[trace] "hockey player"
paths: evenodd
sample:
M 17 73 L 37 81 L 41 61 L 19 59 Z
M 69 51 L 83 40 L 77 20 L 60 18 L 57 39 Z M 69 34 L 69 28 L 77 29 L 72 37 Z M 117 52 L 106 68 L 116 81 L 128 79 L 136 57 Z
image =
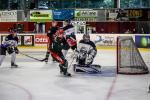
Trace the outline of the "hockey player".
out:
M 17 47 L 18 40 L 17 33 L 15 32 L 11 34 L 6 37 L 4 42 L 0 45 L 0 65 L 1 65 L 6 55 L 6 52 L 8 52 L 8 54 L 11 54 L 11 68 L 15 68 L 19 66 L 15 63 L 16 55 L 17 53 L 18 55 L 19 51 Z
M 64 56 L 65 57 L 67 53 L 70 48 L 73 50 L 76 50 L 77 46 L 76 38 L 75 34 L 75 30 L 74 26 L 70 23 L 70 20 L 65 20 L 64 23 L 65 26 L 63 28 L 64 32 L 64 36 L 66 40 L 66 42 L 64 46 L 62 51 Z
M 52 46 L 53 42 L 53 35 L 55 34 L 59 27 L 57 25 L 59 24 L 55 21 L 52 21 L 52 26 L 49 30 L 47 34 L 48 38 L 48 42 L 47 46 L 49 47 L 47 47 L 49 50 L 50 46 Z M 48 50 L 46 53 L 45 59 L 44 57 L 43 62 L 44 60 L 47 64 L 48 61 L 49 55 L 50 54 Z M 53 61 L 55 61 L 55 60 L 52 56 Z
M 65 58 L 62 52 L 62 50 L 64 43 L 65 39 L 63 33 L 64 35 L 64 33 L 63 29 L 58 29 L 54 36 L 53 44 L 54 45 L 50 46 L 49 51 L 53 57 L 58 63 L 59 61 L 60 72 L 65 76 L 71 76 L 71 74 L 67 72 L 68 66 L 68 62 Z
M 94 65 L 92 64 L 95 57 L 97 53 L 97 50 L 95 45 L 90 39 L 90 35 L 88 34 L 84 34 L 83 37 L 83 39 L 79 41 L 79 43 L 77 49 L 77 57 L 76 62 L 78 63 L 74 65 L 74 70 L 77 72 L 91 72 L 95 73 L 96 71 L 96 73 L 100 71 L 100 66 L 98 65 Z

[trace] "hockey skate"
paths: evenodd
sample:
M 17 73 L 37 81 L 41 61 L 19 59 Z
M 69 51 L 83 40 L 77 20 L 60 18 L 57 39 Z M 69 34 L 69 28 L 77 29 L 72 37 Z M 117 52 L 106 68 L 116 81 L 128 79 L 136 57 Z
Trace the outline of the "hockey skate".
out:
M 40 61 L 45 61 L 45 63 L 48 63 L 48 58 L 45 58 Z
M 56 63 L 58 62 L 54 59 L 52 59 L 53 64 L 54 63 Z
M 63 68 L 63 75 L 69 77 L 71 77 L 71 75 L 67 70 L 67 68 Z
M 66 77 L 71 77 L 71 73 L 62 71 L 63 70 L 60 70 L 60 74 Z
M 62 74 L 67 77 L 71 77 L 71 73 L 67 72 Z
M 17 64 L 13 63 L 11 63 L 11 68 L 17 68 L 19 66 Z
M 48 59 L 46 59 L 45 61 L 46 65 L 48 63 Z
M 62 68 L 64 67 L 61 65 L 59 65 L 60 69 L 60 74 L 61 74 L 65 76 L 69 76 L 70 78 L 71 74 L 69 73 L 68 73 L 66 68 Z

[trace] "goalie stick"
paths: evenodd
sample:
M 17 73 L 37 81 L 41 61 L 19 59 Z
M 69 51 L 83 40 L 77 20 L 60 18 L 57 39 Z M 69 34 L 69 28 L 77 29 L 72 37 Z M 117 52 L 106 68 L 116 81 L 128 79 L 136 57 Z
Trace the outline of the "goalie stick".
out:
M 18 52 L 21 54 L 25 56 L 33 59 L 39 61 L 43 62 L 44 61 L 37 58 L 31 56 L 23 53 L 22 52 Z

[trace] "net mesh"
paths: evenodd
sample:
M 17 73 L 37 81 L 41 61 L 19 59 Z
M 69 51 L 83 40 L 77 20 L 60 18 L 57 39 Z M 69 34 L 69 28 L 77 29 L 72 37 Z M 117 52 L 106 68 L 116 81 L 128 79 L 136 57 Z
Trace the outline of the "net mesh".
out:
M 126 37 L 118 37 L 117 40 L 117 68 L 118 66 L 117 71 L 118 73 L 127 74 L 141 74 L 148 73 L 148 69 L 139 51 L 135 45 L 133 40 L 132 37 L 128 37 L 124 36 Z

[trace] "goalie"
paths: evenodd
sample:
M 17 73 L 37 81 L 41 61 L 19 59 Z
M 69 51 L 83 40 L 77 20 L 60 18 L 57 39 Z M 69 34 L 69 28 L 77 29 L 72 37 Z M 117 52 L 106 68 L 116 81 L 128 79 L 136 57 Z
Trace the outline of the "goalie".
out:
M 74 64 L 74 71 L 77 72 L 82 72 L 95 73 L 100 72 L 100 66 L 98 65 L 92 64 L 95 57 L 97 53 L 97 50 L 95 45 L 90 39 L 90 35 L 88 34 L 84 34 L 83 37 L 82 41 L 81 39 L 80 41 L 77 48 L 77 56 L 76 60 L 77 64 Z

